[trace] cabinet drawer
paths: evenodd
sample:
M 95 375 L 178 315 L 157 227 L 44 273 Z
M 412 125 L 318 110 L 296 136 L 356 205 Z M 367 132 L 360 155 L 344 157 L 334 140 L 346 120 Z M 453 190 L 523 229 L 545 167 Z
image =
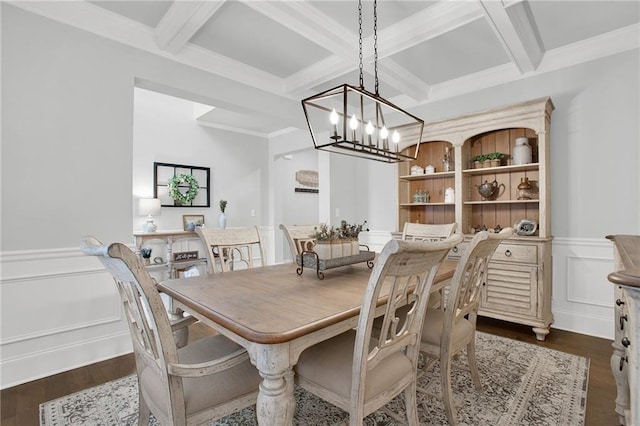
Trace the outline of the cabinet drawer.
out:
M 492 261 L 503 262 L 525 263 L 536 264 L 538 263 L 538 250 L 536 245 L 527 245 L 505 244 L 504 243 L 499 245 L 491 259 Z

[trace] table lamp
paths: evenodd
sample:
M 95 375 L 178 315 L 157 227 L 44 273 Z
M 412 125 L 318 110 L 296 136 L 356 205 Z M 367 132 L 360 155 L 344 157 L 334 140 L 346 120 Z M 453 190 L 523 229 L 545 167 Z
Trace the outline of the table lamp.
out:
M 156 198 L 140 198 L 139 201 L 139 216 L 147 216 L 146 221 L 143 225 L 143 231 L 151 233 L 156 231 L 157 227 L 153 221 L 153 216 L 157 216 L 161 214 L 161 207 L 160 200 Z

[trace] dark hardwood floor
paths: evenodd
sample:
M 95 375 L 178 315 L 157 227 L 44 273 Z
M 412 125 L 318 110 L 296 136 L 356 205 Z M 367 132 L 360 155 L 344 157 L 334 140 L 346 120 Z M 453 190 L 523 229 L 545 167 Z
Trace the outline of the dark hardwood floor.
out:
M 593 426 L 617 425 L 618 421 L 614 411 L 615 385 L 610 369 L 611 341 L 607 340 L 554 329 L 544 342 L 537 342 L 530 327 L 484 318 L 479 319 L 478 330 L 526 342 L 569 353 L 590 357 L 590 365 L 586 417 L 586 425 Z M 22 426 L 39 425 L 39 404 L 43 402 L 91 387 L 135 372 L 134 358 L 131 354 L 119 357 L 41 379 L 0 391 L 1 401 L 0 425 L 5 426 Z M 195 340 L 209 333 L 207 328 L 199 324 L 191 326 L 191 338 Z

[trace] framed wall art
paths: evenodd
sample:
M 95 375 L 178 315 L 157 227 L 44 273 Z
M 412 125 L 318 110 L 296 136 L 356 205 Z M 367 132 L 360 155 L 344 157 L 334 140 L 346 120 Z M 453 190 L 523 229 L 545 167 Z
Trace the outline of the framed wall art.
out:
M 204 225 L 204 215 L 183 215 L 183 231 L 194 231 L 196 227 Z
M 210 207 L 210 168 L 195 166 L 166 163 L 154 162 L 154 198 L 159 198 L 161 202 L 162 207 Z

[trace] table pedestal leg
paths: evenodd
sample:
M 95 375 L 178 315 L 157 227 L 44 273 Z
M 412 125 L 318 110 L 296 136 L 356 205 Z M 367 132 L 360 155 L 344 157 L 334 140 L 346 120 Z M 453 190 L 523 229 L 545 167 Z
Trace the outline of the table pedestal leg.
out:
M 293 371 L 289 362 L 288 345 L 268 345 L 258 349 L 257 366 L 264 381 L 260 384 L 256 407 L 258 424 L 272 426 L 292 426 L 295 407 Z

